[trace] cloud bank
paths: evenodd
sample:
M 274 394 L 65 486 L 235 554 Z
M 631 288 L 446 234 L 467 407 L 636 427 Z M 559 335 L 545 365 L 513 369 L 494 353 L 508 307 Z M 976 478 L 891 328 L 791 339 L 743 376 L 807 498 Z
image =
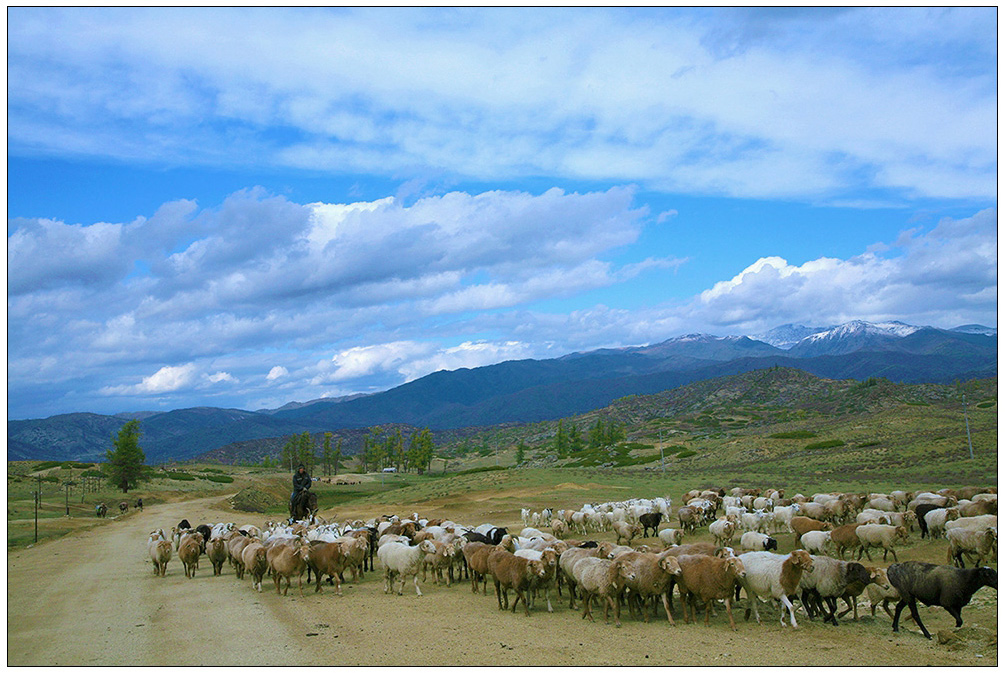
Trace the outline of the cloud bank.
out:
M 675 193 L 839 201 L 869 189 L 877 199 L 990 198 L 996 194 L 997 53 L 994 8 L 728 9 L 440 9 L 12 8 L 8 27 L 9 145 L 16 154 L 104 157 L 162 165 L 260 166 L 391 176 L 440 174 L 485 182 L 548 175 L 579 180 L 607 180 Z
M 492 191 L 478 194 L 459 192 L 421 199 L 408 207 L 393 197 L 365 203 L 299 204 L 256 190 L 237 192 L 217 207 L 200 209 L 190 202 L 168 202 L 154 216 L 125 223 L 70 224 L 40 219 L 12 221 L 8 241 L 9 391 L 26 408 L 39 404 L 54 411 L 85 401 L 116 409 L 170 405 L 183 398 L 250 408 L 390 387 L 441 369 L 481 366 L 508 359 L 552 357 L 576 350 L 656 342 L 682 332 L 755 333 L 786 322 L 835 323 L 850 319 L 899 319 L 944 327 L 967 322 L 996 322 L 997 212 L 991 208 L 964 219 L 944 219 L 930 229 L 915 228 L 847 259 L 823 257 L 795 265 L 779 257 L 763 257 L 692 297 L 628 309 L 601 304 L 564 312 L 546 308 L 556 300 L 614 286 L 628 294 L 639 278 L 660 279 L 670 286 L 682 259 L 667 258 L 615 264 L 616 251 L 636 244 L 646 226 L 660 223 L 635 204 L 631 188 L 586 193 Z

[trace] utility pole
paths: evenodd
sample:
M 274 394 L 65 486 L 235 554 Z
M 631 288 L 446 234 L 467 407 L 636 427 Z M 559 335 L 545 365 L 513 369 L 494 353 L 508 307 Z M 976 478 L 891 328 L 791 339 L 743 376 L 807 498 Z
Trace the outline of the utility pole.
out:
M 662 471 L 665 475 L 665 466 L 664 449 L 662 437 L 662 431 L 660 428 L 659 434 L 659 438 L 661 458 L 661 463 Z
M 967 435 L 970 458 L 973 459 L 974 457 L 968 418 L 965 398 L 965 394 L 962 395 L 965 420 Z

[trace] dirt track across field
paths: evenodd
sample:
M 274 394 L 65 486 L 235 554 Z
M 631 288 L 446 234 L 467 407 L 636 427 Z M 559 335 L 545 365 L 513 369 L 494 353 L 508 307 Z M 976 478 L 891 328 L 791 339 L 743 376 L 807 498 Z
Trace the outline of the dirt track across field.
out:
M 555 614 L 548 614 L 541 599 L 530 616 L 499 611 L 490 584 L 488 596 L 472 594 L 469 582 L 447 587 L 426 581 L 418 598 L 408 582 L 403 596 L 384 594 L 380 568 L 358 584 L 347 583 L 340 598 L 330 586 L 319 596 L 308 586 L 302 599 L 294 583 L 288 596 L 277 596 L 267 577 L 261 595 L 225 565 L 223 576 L 213 577 L 211 566 L 204 558 L 194 579 L 186 579 L 180 562 L 173 557 L 165 578 L 155 577 L 145 549 L 149 531 L 188 519 L 193 523 L 227 521 L 262 524 L 260 517 L 221 511 L 218 497 L 150 507 L 99 527 L 31 548 L 8 553 L 8 665 L 608 665 L 660 666 L 813 665 L 997 665 L 997 594 L 983 588 L 964 612 L 965 628 L 974 627 L 978 636 L 954 649 L 924 639 L 910 621 L 895 635 L 886 616 L 869 617 L 865 606 L 861 622 L 829 627 L 802 617 L 797 632 L 780 626 L 774 617 L 759 625 L 743 621 L 743 608 L 737 607 L 738 632 L 731 632 L 722 608 L 709 627 L 699 624 L 669 626 L 664 617 L 647 624 L 623 614 L 623 628 L 603 623 L 602 611 L 594 610 L 598 623 L 583 621 L 564 599 L 553 598 Z M 952 628 L 952 619 L 940 608 L 922 608 L 922 618 L 932 633 Z

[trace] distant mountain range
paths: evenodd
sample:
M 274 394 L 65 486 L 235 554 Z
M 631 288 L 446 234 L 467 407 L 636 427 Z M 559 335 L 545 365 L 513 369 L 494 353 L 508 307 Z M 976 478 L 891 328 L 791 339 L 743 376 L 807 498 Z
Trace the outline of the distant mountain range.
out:
M 574 353 L 555 359 L 510 361 L 478 368 L 440 371 L 386 391 L 370 395 L 289 403 L 273 410 L 249 411 L 203 407 L 159 413 L 143 412 L 110 416 L 87 413 L 62 414 L 45 419 L 8 421 L 8 460 L 31 459 L 70 460 L 101 460 L 114 434 L 128 418 L 140 418 L 143 434 L 141 443 L 150 463 L 192 458 L 237 442 L 271 439 L 297 433 L 359 429 L 375 425 L 401 424 L 442 430 L 557 419 L 596 409 L 626 395 L 649 394 L 716 377 L 778 366 L 799 369 L 828 379 L 860 379 L 878 376 L 902 383 L 941 383 L 997 376 L 997 329 L 972 324 L 949 330 L 900 324 L 855 321 L 823 329 L 788 324 L 756 337 L 689 334 L 652 345 Z

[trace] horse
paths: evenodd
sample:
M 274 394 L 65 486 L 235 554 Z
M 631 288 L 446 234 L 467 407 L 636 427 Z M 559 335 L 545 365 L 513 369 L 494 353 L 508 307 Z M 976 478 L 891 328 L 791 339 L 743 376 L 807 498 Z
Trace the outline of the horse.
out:
M 318 510 L 318 506 L 317 495 L 308 490 L 303 490 L 298 493 L 291 504 L 290 511 L 291 519 L 295 521 L 305 520 L 314 516 Z

